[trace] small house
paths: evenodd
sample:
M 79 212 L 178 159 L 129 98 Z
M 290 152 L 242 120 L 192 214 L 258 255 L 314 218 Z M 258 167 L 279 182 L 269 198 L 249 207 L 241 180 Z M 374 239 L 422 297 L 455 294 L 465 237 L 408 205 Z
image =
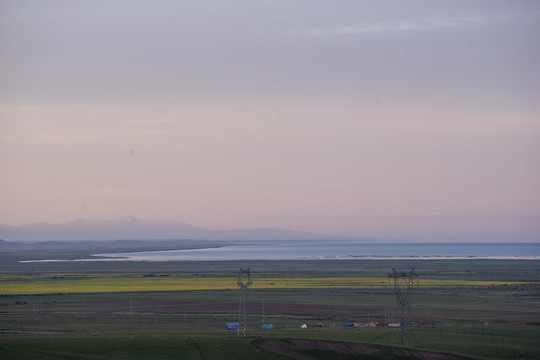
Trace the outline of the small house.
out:
M 300 327 L 304 329 L 307 328 L 322 327 L 326 327 L 321 323 L 313 324 L 309 324 L 305 323 L 300 326 Z

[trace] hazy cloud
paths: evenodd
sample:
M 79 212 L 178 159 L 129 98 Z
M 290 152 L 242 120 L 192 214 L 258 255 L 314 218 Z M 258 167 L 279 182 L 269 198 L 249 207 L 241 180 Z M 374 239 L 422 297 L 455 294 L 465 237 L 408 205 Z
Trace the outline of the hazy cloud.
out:
M 411 19 L 406 19 L 377 22 L 353 22 L 349 24 L 343 24 L 327 26 L 313 27 L 309 27 L 290 32 L 290 34 L 309 36 L 357 35 L 390 32 L 403 32 L 418 31 L 467 26 L 492 22 L 512 20 L 518 18 L 530 17 L 537 18 L 540 16 L 538 13 L 529 13 L 525 14 L 515 13 L 505 14 L 466 15 L 450 17 L 431 17 Z

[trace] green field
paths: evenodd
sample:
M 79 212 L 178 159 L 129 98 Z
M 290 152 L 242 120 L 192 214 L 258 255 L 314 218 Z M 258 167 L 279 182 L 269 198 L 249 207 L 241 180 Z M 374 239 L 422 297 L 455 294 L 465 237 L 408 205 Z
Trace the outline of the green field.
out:
M 237 285 L 233 274 L 162 274 L 120 273 L 105 274 L 63 273 L 61 274 L 34 274 L 0 275 L 0 295 L 20 295 L 62 293 L 130 292 L 142 291 L 212 290 L 235 289 Z M 306 277 L 301 275 L 275 274 L 261 273 L 251 289 L 292 289 L 315 288 L 386 288 L 390 285 L 387 277 L 339 277 L 317 276 Z M 482 287 L 507 285 L 516 286 L 527 284 L 527 282 L 515 281 L 511 283 L 500 281 L 453 279 L 424 279 L 417 286 L 421 289 L 425 288 Z
M 344 328 L 346 323 L 376 321 L 383 323 L 396 320 L 395 297 L 386 277 L 393 267 L 402 271 L 415 267 L 420 279 L 412 297 L 412 325 L 419 343 L 411 348 L 478 358 L 517 358 L 540 359 L 540 289 L 540 261 L 511 261 L 475 260 L 373 261 L 330 260 L 322 261 L 171 262 L 37 263 L 4 263 L 0 269 L 0 359 L 283 359 L 287 358 L 255 347 L 251 342 L 256 339 L 277 339 L 285 345 L 292 339 L 330 340 L 357 343 L 382 349 L 390 349 L 393 330 L 385 326 L 373 328 Z M 225 322 L 238 321 L 238 302 L 240 294 L 235 283 L 239 267 L 251 267 L 254 282 L 249 295 L 248 311 L 249 330 L 245 337 L 225 329 Z M 351 355 L 305 349 L 299 353 L 314 359 L 355 358 Z M 411 358 L 384 350 L 384 358 Z M 303 323 L 325 325 L 317 328 L 300 329 Z M 262 331 L 262 323 L 272 323 L 275 329 Z

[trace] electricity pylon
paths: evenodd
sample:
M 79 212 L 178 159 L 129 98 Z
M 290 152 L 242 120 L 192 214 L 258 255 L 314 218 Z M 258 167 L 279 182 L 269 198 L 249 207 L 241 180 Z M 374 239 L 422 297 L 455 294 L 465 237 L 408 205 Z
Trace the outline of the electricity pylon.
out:
M 388 274 L 389 282 L 393 282 L 393 287 L 396 298 L 399 313 L 400 321 L 399 327 L 394 330 L 391 342 L 393 344 L 398 336 L 403 344 L 409 346 L 413 340 L 416 345 L 418 342 L 413 331 L 409 326 L 408 320 L 411 312 L 411 299 L 412 291 L 415 285 L 415 279 L 418 286 L 418 275 L 414 272 L 414 267 L 408 272 L 399 272 L 392 268 L 392 272 Z
M 252 284 L 252 281 L 250 269 L 244 269 L 240 268 L 238 279 L 237 283 L 240 288 L 241 292 L 239 306 L 239 321 L 238 334 L 242 333 L 244 337 L 246 332 L 248 328 L 247 315 L 248 293 L 249 286 Z

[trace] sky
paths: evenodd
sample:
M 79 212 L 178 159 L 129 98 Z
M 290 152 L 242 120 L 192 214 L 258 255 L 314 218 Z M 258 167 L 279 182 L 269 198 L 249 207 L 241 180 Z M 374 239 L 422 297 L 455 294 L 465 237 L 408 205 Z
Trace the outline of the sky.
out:
M 76 0 L 0 0 L 0 223 L 14 226 L 34 222 L 62 223 L 78 219 L 112 219 L 131 215 L 143 219 L 173 219 L 212 229 L 281 228 L 344 236 L 432 241 L 540 241 L 540 2 L 533 0 L 246 0 L 124 1 Z

